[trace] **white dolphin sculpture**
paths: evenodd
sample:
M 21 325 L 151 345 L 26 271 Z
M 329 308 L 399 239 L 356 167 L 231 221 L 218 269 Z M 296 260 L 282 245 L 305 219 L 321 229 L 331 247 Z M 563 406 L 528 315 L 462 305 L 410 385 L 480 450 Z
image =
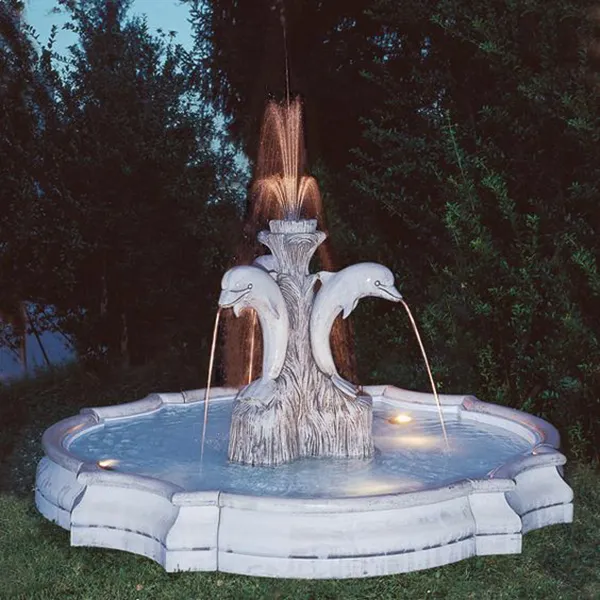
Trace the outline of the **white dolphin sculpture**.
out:
M 336 387 L 350 396 L 356 395 L 357 388 L 338 374 L 333 358 L 330 342 L 330 333 L 334 320 L 341 311 L 344 320 L 351 314 L 361 298 L 370 296 L 382 298 L 397 302 L 403 298 L 394 285 L 394 274 L 386 267 L 376 263 L 365 262 L 350 266 L 336 273 L 322 271 L 318 275 L 322 285 L 316 296 L 312 309 L 310 321 L 310 340 L 313 357 L 319 369 L 331 378 Z
M 253 265 L 261 268 L 268 272 L 274 279 L 276 279 L 279 268 L 278 260 L 274 255 L 270 254 L 266 254 L 256 257 L 253 262 Z
M 232 307 L 236 318 L 244 308 L 253 308 L 257 313 L 261 326 L 263 337 L 263 361 L 261 383 L 274 380 L 281 372 L 285 359 L 288 341 L 289 325 L 288 313 L 283 296 L 278 286 L 271 276 L 262 268 L 254 266 L 237 266 L 226 272 L 221 281 L 222 290 L 219 299 L 219 306 L 223 308 Z

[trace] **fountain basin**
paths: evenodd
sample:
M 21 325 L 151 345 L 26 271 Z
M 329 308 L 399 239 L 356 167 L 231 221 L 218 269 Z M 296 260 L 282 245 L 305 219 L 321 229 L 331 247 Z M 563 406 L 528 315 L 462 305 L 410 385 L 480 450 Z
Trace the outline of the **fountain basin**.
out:
M 175 394 L 154 394 L 134 403 L 83 410 L 80 414 L 55 424 L 43 434 L 44 457 L 39 465 L 36 480 L 36 505 L 44 516 L 71 531 L 71 544 L 120 549 L 151 557 L 169 571 L 212 570 L 260 576 L 323 578 L 363 577 L 411 571 L 451 563 L 474 555 L 520 553 L 523 534 L 538 527 L 573 521 L 572 491 L 560 476 L 565 457 L 558 451 L 559 435 L 549 423 L 525 413 L 480 401 L 471 396 L 440 395 L 451 448 L 446 452 L 433 396 L 384 385 L 364 388 L 374 401 L 373 434 L 377 453 L 371 460 L 304 459 L 278 467 L 251 467 L 226 463 L 230 408 L 237 389 L 216 388 L 211 396 L 210 414 L 203 464 L 199 467 L 204 389 Z

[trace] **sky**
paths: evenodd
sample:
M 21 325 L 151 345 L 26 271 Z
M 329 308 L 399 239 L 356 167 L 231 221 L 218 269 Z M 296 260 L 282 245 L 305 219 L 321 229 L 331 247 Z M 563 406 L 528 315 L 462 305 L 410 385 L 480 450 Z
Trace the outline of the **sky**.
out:
M 43 332 L 40 336 L 45 350 L 53 364 L 59 364 L 74 359 L 74 352 L 66 346 L 64 339 L 59 334 L 55 334 L 51 332 Z M 7 381 L 15 377 L 20 377 L 23 373 L 22 367 L 16 354 L 7 348 L 0 348 L 0 382 Z M 36 369 L 45 368 L 45 362 L 37 340 L 33 334 L 27 335 L 27 359 L 30 372 L 35 372 Z
M 177 41 L 187 48 L 191 48 L 193 42 L 190 23 L 188 22 L 189 12 L 189 7 L 178 0 L 133 0 L 129 15 L 146 15 L 149 28 L 153 32 L 160 27 L 166 32 L 173 30 L 178 32 Z M 60 30 L 66 21 L 65 16 L 52 13 L 52 9 L 56 6 L 56 0 L 25 0 L 25 21 L 34 27 L 39 36 L 39 43 L 45 45 L 50 35 L 51 27 L 56 24 L 59 29 L 55 49 L 59 54 L 63 54 L 68 46 L 76 41 L 76 36 L 72 32 Z

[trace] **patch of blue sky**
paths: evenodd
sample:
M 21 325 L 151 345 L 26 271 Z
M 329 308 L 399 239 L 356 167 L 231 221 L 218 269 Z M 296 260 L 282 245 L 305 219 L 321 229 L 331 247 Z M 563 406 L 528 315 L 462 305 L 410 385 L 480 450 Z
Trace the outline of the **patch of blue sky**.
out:
M 177 32 L 176 41 L 190 51 L 193 46 L 193 38 L 191 25 L 189 21 L 189 6 L 177 0 L 133 0 L 129 16 L 146 16 L 148 27 L 153 34 L 160 28 L 166 33 L 173 31 Z M 66 54 L 67 48 L 78 40 L 76 34 L 62 28 L 67 21 L 67 17 L 64 12 L 58 12 L 54 10 L 58 5 L 56 0 L 26 0 L 24 19 L 37 33 L 38 42 L 41 46 L 45 46 L 50 38 L 52 27 L 56 26 L 58 30 L 54 50 L 61 55 Z

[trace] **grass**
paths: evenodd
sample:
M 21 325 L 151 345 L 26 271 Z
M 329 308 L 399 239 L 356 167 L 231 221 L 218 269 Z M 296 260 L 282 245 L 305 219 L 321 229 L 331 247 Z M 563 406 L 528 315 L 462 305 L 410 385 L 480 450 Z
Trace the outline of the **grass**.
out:
M 39 440 L 43 429 L 59 419 L 77 412 L 81 407 L 122 402 L 142 397 L 150 391 L 193 388 L 194 374 L 171 375 L 168 369 L 149 368 L 115 374 L 100 379 L 72 368 L 0 390 L 0 459 L 0 483 L 4 491 L 0 495 L 0 598 L 9 600 L 91 599 L 95 600 L 146 599 L 292 599 L 307 600 L 344 599 L 477 599 L 553 599 L 600 600 L 600 475 L 597 466 L 578 464 L 567 470 L 567 478 L 575 492 L 575 520 L 573 524 L 550 527 L 525 535 L 522 555 L 472 558 L 452 565 L 426 571 L 371 579 L 327 581 L 262 579 L 216 573 L 190 573 L 168 574 L 149 559 L 117 551 L 70 547 L 68 533 L 40 516 L 33 505 L 32 494 L 36 465 L 41 455 Z

